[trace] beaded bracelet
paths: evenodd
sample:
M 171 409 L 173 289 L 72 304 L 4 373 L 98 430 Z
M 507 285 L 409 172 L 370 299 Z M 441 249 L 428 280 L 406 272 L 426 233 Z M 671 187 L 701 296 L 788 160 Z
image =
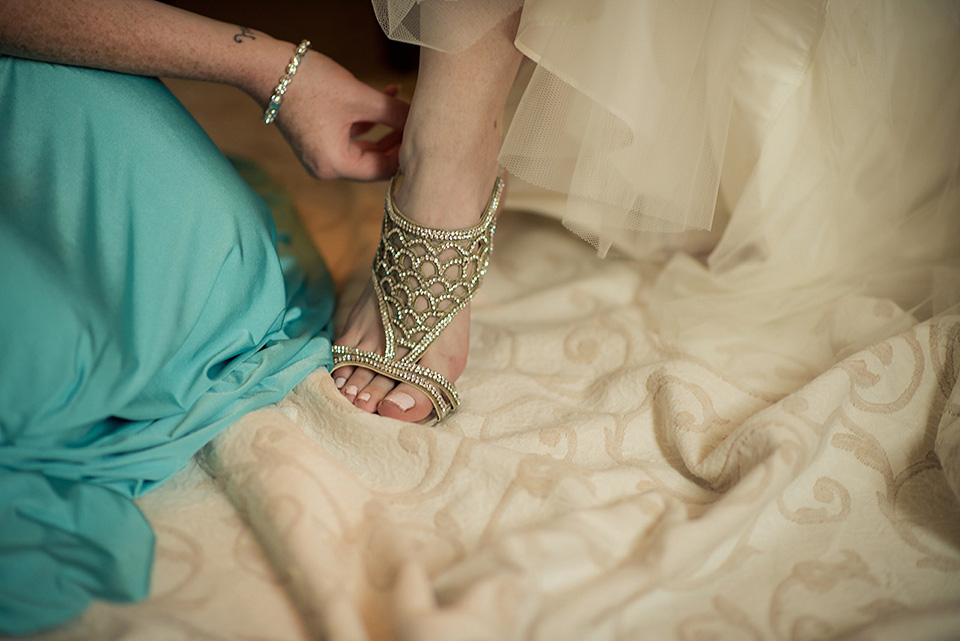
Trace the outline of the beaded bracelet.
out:
M 303 40 L 296 49 L 294 54 L 286 68 L 286 72 L 280 79 L 269 101 L 263 116 L 263 120 L 264 124 L 271 124 L 274 120 L 282 102 L 285 93 L 287 89 L 298 69 L 303 57 L 307 52 L 311 45 L 310 40 Z

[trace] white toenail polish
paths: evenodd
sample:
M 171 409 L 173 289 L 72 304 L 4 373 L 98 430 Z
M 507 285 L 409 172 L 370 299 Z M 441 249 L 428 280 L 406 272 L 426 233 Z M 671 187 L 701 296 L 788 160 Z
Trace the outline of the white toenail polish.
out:
M 345 383 L 346 383 L 346 379 L 343 377 L 338 377 L 334 379 L 335 384 L 338 389 L 342 389 Z
M 354 396 L 357 394 L 358 390 L 357 386 L 353 385 L 349 385 L 344 391 L 344 393 L 348 396 Z
M 370 399 L 371 396 L 370 393 L 365 392 L 361 394 L 357 397 L 358 402 L 359 401 L 364 402 Z
M 394 392 L 388 396 L 385 400 L 392 402 L 399 407 L 402 411 L 406 411 L 412 408 L 415 404 L 415 400 L 407 394 L 402 392 Z

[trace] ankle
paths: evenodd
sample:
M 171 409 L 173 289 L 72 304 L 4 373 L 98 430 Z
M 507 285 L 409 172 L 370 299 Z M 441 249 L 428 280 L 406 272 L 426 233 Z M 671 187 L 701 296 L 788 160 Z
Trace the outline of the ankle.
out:
M 399 210 L 416 222 L 432 227 L 454 229 L 470 226 L 478 221 L 489 199 L 498 170 L 497 147 L 482 149 L 473 153 L 468 150 L 432 147 L 425 148 L 412 144 L 408 146 L 405 140 L 404 146 L 408 151 L 401 150 L 400 167 L 403 178 L 399 183 L 394 194 L 394 201 Z
M 409 175 L 418 170 L 437 170 L 448 166 L 457 171 L 477 174 L 496 166 L 501 144 L 501 132 L 492 126 L 489 130 L 469 132 L 466 128 L 438 127 L 429 128 L 427 133 L 422 132 L 423 126 L 405 132 L 403 143 L 399 151 L 399 164 L 404 173 Z

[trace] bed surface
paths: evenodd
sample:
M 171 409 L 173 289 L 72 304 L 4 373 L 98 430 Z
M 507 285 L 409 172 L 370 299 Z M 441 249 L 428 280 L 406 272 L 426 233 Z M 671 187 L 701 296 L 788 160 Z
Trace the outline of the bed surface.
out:
M 139 502 L 158 534 L 152 597 L 134 606 L 98 604 L 72 625 L 36 638 L 55 639 L 387 640 L 484 639 L 954 639 L 960 637 L 960 401 L 960 316 L 942 316 L 864 346 L 851 346 L 872 327 L 886 327 L 898 312 L 882 300 L 854 299 L 825 315 L 798 316 L 773 337 L 719 324 L 709 332 L 673 335 L 652 329 L 650 302 L 662 297 L 661 264 L 597 258 L 592 249 L 547 218 L 509 211 L 501 219 L 491 272 L 475 302 L 470 363 L 458 385 L 465 402 L 460 412 L 438 427 L 405 424 L 363 414 L 342 401 L 325 372 L 314 373 L 280 404 L 250 413 L 218 438 L 185 471 Z M 218 145 L 260 162 L 289 192 L 349 299 L 348 276 L 361 269 L 375 239 L 382 185 L 334 187 L 296 178 L 276 132 L 243 131 L 218 138 L 232 126 L 230 116 L 209 126 Z M 213 114 L 229 95 L 174 83 L 185 103 L 202 99 Z

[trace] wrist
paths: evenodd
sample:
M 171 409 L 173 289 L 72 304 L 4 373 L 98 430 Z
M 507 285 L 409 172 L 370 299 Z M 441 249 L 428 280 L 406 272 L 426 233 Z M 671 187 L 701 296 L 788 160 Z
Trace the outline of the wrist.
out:
M 258 35 L 257 47 L 246 50 L 243 62 L 238 67 L 236 77 L 232 83 L 250 96 L 261 108 L 266 106 L 279 80 L 284 73 L 296 45 L 264 35 Z
M 296 49 L 272 93 L 264 113 L 263 120 L 264 124 L 270 124 L 274 122 L 290 84 L 300 68 L 300 64 L 309 51 L 311 44 L 309 40 L 302 40 Z

